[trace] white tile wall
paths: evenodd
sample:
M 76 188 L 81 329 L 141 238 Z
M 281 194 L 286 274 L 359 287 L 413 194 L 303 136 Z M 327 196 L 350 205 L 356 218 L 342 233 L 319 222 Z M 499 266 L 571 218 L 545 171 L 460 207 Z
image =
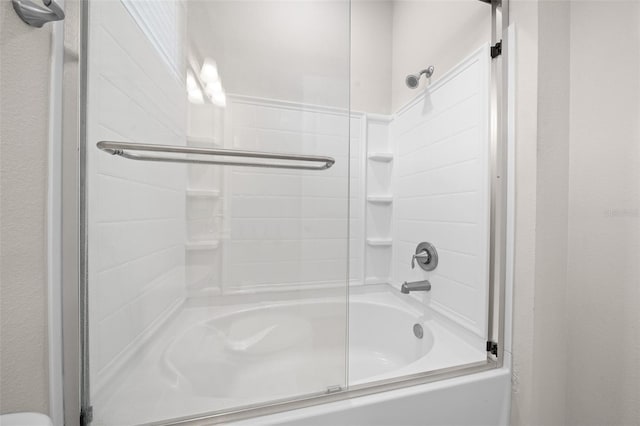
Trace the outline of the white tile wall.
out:
M 99 391 L 119 364 L 149 330 L 159 323 L 182 298 L 184 293 L 185 191 L 186 183 L 186 170 L 184 166 L 132 161 L 109 155 L 98 150 L 94 145 L 100 140 L 108 140 L 185 145 L 185 91 L 183 83 L 161 58 L 119 1 L 107 2 L 93 2 L 90 9 L 88 83 L 88 164 L 87 168 L 89 237 L 90 350 L 92 391 Z
M 361 160 L 361 115 L 352 115 L 350 123 L 346 111 L 291 103 L 230 96 L 227 111 L 225 147 L 237 149 L 331 156 L 337 161 L 331 169 L 320 171 L 308 171 L 239 167 L 228 168 L 226 174 L 229 203 L 224 215 L 229 239 L 224 244 L 224 275 L 223 284 L 227 290 L 242 290 L 265 286 L 272 288 L 287 285 L 313 285 L 333 283 L 346 283 L 348 258 L 351 263 L 350 280 L 362 281 L 362 230 L 363 202 Z M 350 250 L 347 239 L 350 196 L 351 202 Z M 349 174 L 351 174 L 351 190 L 349 186 Z
M 488 287 L 490 178 L 489 173 L 489 62 L 488 47 L 484 46 L 400 111 L 390 126 L 396 152 L 393 183 L 394 211 L 393 275 L 395 284 L 408 280 L 430 279 L 432 285 L 431 293 L 414 295 L 484 339 L 487 333 Z M 420 241 L 429 241 L 438 249 L 439 265 L 433 272 L 426 272 L 418 268 L 410 270 L 410 259 Z

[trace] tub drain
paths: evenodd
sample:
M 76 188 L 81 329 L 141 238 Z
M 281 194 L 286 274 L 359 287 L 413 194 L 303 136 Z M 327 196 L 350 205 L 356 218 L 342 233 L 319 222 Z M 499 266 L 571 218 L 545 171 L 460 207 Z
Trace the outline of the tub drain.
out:
M 423 328 L 420 324 L 416 323 L 415 325 L 414 323 L 413 330 L 414 334 L 418 339 L 422 339 L 424 334 Z

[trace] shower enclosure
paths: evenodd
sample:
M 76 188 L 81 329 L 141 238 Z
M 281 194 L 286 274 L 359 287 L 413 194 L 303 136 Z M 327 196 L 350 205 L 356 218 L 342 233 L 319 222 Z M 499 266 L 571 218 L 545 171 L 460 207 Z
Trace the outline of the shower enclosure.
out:
M 503 365 L 503 310 L 506 242 L 505 39 L 501 44 L 505 4 L 470 1 L 457 2 L 243 1 L 88 0 L 66 14 L 80 23 L 79 154 L 74 160 L 78 173 L 64 177 L 78 185 L 78 252 L 81 424 L 112 425 L 205 421 L 227 422 L 489 370 Z M 429 21 L 437 32 L 428 46 L 419 47 L 417 19 Z M 465 37 L 451 38 L 461 28 L 471 28 Z

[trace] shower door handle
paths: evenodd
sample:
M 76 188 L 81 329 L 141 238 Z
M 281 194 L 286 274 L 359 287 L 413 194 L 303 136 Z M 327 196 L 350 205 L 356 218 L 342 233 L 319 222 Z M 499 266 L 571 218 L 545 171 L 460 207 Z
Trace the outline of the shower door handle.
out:
M 13 6 L 15 11 L 22 20 L 29 25 L 40 28 L 47 22 L 62 20 L 65 18 L 65 14 L 62 8 L 53 0 L 42 0 L 45 6 L 41 6 L 29 0 L 12 0 Z

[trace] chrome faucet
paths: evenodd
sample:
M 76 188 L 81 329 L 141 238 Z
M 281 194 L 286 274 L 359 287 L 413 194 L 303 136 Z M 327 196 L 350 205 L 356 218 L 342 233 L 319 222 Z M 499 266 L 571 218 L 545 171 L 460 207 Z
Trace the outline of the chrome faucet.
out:
M 431 283 L 427 280 L 421 280 L 423 281 L 408 282 L 404 282 L 401 287 L 401 291 L 404 295 L 414 291 L 431 291 Z
M 432 271 L 437 267 L 438 263 L 438 254 L 436 249 L 431 243 L 425 242 L 420 242 L 417 246 L 411 260 L 411 268 L 414 269 L 416 265 L 425 271 Z
M 418 259 L 419 263 L 426 264 L 430 263 L 431 259 L 431 256 L 429 252 L 425 249 L 420 252 L 413 255 L 412 257 L 411 264 L 411 268 L 414 269 L 415 265 L 416 259 Z

